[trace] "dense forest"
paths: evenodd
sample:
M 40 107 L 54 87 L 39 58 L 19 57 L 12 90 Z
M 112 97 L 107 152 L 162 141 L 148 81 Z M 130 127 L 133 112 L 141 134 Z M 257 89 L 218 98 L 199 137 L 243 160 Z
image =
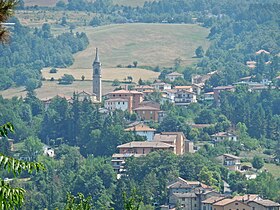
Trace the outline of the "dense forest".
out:
M 89 42 L 85 33 L 64 33 L 55 37 L 51 32 L 50 25 L 46 23 L 40 28 L 35 28 L 34 31 L 27 27 L 21 25 L 17 19 L 14 18 L 9 21 L 16 24 L 11 30 L 13 34 L 8 44 L 0 45 L 0 71 L 1 75 L 0 82 L 0 89 L 7 89 L 12 86 L 25 86 L 27 90 L 32 90 L 41 86 L 42 77 L 40 72 L 43 67 L 66 67 L 73 64 L 73 56 L 72 54 L 85 49 Z

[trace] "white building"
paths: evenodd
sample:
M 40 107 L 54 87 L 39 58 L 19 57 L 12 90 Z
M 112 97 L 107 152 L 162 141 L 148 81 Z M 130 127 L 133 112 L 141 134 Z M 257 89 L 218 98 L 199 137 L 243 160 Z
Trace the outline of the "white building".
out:
M 171 89 L 171 84 L 166 83 L 162 82 L 157 82 L 150 85 L 155 89 L 156 90 L 157 90 L 161 91 Z
M 179 106 L 183 106 L 187 105 L 191 103 L 195 103 L 197 102 L 196 98 L 196 94 L 195 93 L 184 90 L 182 90 L 175 93 L 175 95 L 174 102 L 175 100 L 175 105 Z
M 129 106 L 128 103 L 129 105 L 128 99 L 118 98 L 111 98 L 113 99 L 109 99 L 105 100 L 105 108 L 109 110 L 109 111 L 113 111 L 118 110 L 127 111 Z

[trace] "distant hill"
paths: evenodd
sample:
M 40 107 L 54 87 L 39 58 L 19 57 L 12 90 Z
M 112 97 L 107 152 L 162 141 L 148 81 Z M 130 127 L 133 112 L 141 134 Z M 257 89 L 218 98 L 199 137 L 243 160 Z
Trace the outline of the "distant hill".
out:
M 41 6 L 48 6 L 52 7 L 55 6 L 56 2 L 60 1 L 58 0 L 24 0 L 25 4 L 25 6 L 32 6 L 36 5 Z M 134 6 L 140 6 L 144 5 L 145 1 L 148 1 L 146 0 L 113 0 L 114 3 L 119 5 Z M 62 0 L 66 2 L 68 1 L 66 0 Z

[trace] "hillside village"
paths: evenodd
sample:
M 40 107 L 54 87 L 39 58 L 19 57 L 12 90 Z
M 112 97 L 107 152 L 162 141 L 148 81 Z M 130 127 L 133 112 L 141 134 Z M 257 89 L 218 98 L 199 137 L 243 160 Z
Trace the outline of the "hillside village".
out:
M 124 144 L 118 145 L 116 148 L 119 152 L 112 155 L 111 164 L 119 179 L 126 175 L 126 160 L 133 157 L 137 159 L 155 151 L 168 151 L 177 155 L 183 155 L 189 153 L 195 153 L 199 148 L 194 142 L 187 139 L 183 132 L 176 131 L 159 133 L 153 128 L 149 126 L 150 122 L 154 122 L 159 123 L 165 120 L 165 111 L 161 110 L 161 106 L 165 103 L 172 104 L 176 106 L 187 106 L 193 103 L 205 102 L 220 106 L 220 94 L 224 91 L 235 91 L 236 87 L 241 85 L 247 87 L 249 91 L 261 91 L 270 88 L 277 88 L 271 84 L 271 81 L 251 82 L 249 78 L 240 78 L 241 81 L 228 86 L 222 86 L 214 87 L 212 92 L 204 92 L 205 83 L 209 78 L 217 72 L 212 72 L 206 75 L 193 75 L 191 84 L 187 86 L 172 85 L 173 82 L 184 78 L 184 75 L 174 71 L 166 75 L 164 80 L 156 80 L 149 85 L 125 85 L 112 92 L 102 95 L 102 75 L 101 62 L 96 48 L 96 56 L 93 62 L 93 93 L 83 91 L 73 93 L 79 101 L 88 100 L 95 104 L 100 104 L 99 112 L 103 114 L 107 115 L 118 110 L 132 114 L 136 114 L 136 118 L 128 123 L 125 132 L 131 132 L 143 138 L 143 141 L 135 140 Z M 161 210 L 181 209 L 182 210 L 219 210 L 227 209 L 236 210 L 243 209 L 250 210 L 275 210 L 280 209 L 280 204 L 264 198 L 257 194 L 232 195 L 228 185 L 224 180 L 224 189 L 219 192 L 214 188 L 198 181 L 188 181 L 179 177 L 174 182 L 167 186 L 168 194 L 168 204 L 159 206 Z M 250 166 L 242 165 L 238 156 L 226 153 L 215 158 L 218 162 L 229 170 L 245 174 L 247 179 L 255 179 L 257 174 L 255 170 Z M 211 135 L 211 140 L 214 145 L 221 142 L 236 142 L 239 138 L 235 130 L 231 128 L 222 132 L 218 132 Z M 160 93 L 160 101 L 147 100 L 152 93 Z M 58 95 L 55 97 L 65 98 L 71 104 L 74 99 L 70 96 Z M 208 127 L 208 124 L 192 124 L 191 127 L 198 128 Z M 53 99 L 43 100 L 46 110 Z

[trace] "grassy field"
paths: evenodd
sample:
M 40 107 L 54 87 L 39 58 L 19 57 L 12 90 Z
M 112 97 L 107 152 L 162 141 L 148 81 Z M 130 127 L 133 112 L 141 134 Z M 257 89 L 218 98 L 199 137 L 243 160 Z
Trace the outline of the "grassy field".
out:
M 80 91 L 78 92 L 85 91 L 92 92 L 92 82 L 90 81 L 74 81 L 74 83 L 70 85 L 59 85 L 56 80 L 52 82 L 50 81 L 43 81 L 43 86 L 35 91 L 38 98 L 43 99 L 56 96 L 56 95 L 60 94 L 68 96 L 72 96 L 74 91 Z M 0 96 L 1 94 L 4 98 L 21 97 L 25 97 L 27 93 L 23 87 L 18 87 L 20 88 L 11 88 L 7 90 L 3 91 L 0 91 Z M 115 87 L 113 87 L 111 82 L 103 82 L 102 85 L 103 90 L 103 94 L 105 94 L 115 89 Z
M 87 49 L 75 55 L 75 62 L 71 69 L 79 69 L 88 68 L 91 66 L 96 47 L 100 48 L 100 57 L 104 67 L 115 67 L 119 64 L 126 66 L 130 64 L 134 61 L 138 61 L 138 65 L 157 66 L 157 65 L 161 66 L 170 67 L 174 65 L 174 61 L 177 57 L 182 59 L 182 65 L 189 65 L 197 61 L 197 59 L 193 58 L 195 49 L 201 45 L 205 49 L 210 45 L 206 37 L 208 36 L 209 30 L 200 26 L 192 24 L 142 24 L 123 24 L 109 25 L 95 28 L 89 27 L 85 27 L 77 28 L 77 31 L 85 31 L 89 38 L 90 43 Z
M 115 79 L 122 81 L 128 76 L 132 76 L 133 80 L 133 81 L 137 82 L 140 78 L 143 80 L 155 80 L 159 75 L 159 73 L 144 69 L 136 68 L 102 68 L 102 79 L 108 81 L 112 81 Z M 86 76 L 85 77 L 85 80 L 91 80 L 92 78 L 92 69 L 82 69 L 78 68 L 72 69 L 71 68 L 67 69 L 63 69 L 57 68 L 58 72 L 54 74 L 49 73 L 50 68 L 46 68 L 42 70 L 42 74 L 44 78 L 48 80 L 52 77 L 55 79 L 59 79 L 60 78 L 65 74 L 69 74 L 73 75 L 76 80 L 81 80 L 82 75 Z

